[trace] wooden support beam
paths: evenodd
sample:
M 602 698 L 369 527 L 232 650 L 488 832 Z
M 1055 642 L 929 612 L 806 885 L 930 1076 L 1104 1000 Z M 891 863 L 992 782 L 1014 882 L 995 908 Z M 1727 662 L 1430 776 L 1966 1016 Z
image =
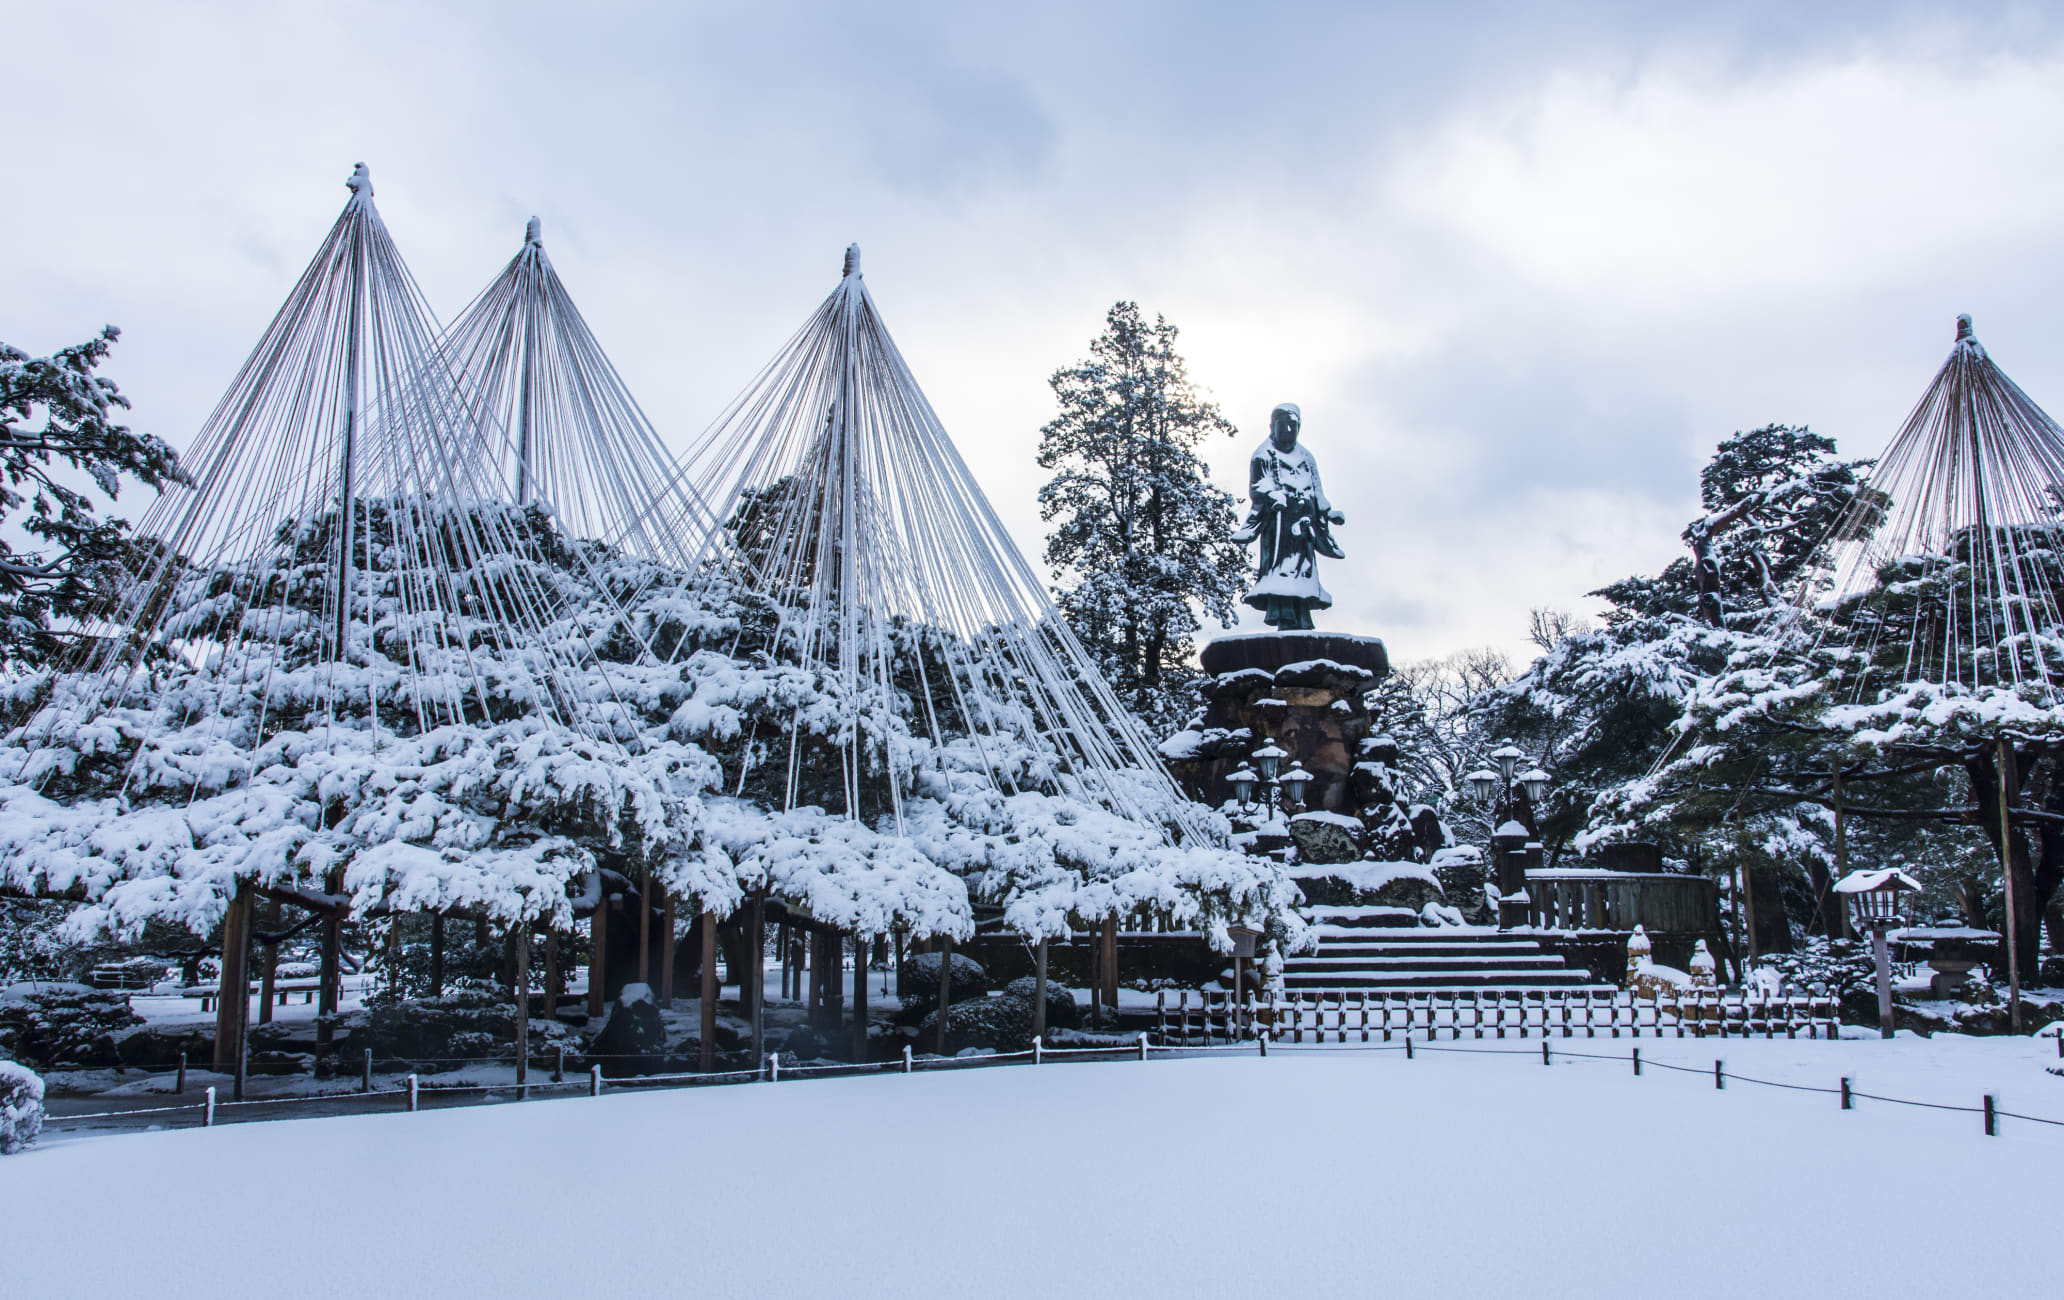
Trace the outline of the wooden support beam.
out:
M 1102 953 L 1099 972 L 1104 990 L 1104 1002 L 1115 1014 L 1118 1004 L 1117 937 L 1117 919 L 1114 915 L 1104 919 L 1101 940 Z
M 1047 1028 L 1047 1000 L 1049 957 L 1049 941 L 1043 935 L 1038 942 L 1035 954 L 1035 997 L 1033 1011 L 1033 1033 L 1035 1037 L 1044 1038 Z
M 600 1019 L 605 1009 L 606 953 L 609 906 L 609 893 L 606 881 L 602 883 L 602 895 L 591 917 L 590 934 L 591 953 L 588 971 L 587 1014 L 592 1019 Z
M 264 943 L 260 959 L 260 989 L 258 1015 L 259 1024 L 268 1024 L 273 1020 L 279 945 L 275 942 Z M 280 906 L 276 900 L 267 899 L 266 903 L 265 930 L 275 934 L 280 928 Z
M 857 932 L 853 936 L 855 959 L 852 1010 L 852 1046 L 851 1060 L 864 1063 L 868 1058 L 868 992 L 867 985 L 870 947 L 870 936 Z
M 650 986 L 653 982 L 653 968 L 651 946 L 651 904 L 649 867 L 640 871 L 638 890 L 638 950 L 637 981 Z
M 341 999 L 343 911 L 334 909 L 326 913 L 321 928 L 317 1040 L 319 1050 L 326 1053 L 334 1048 L 334 1028 L 332 1018 L 337 1014 Z M 341 887 L 341 870 L 333 870 L 326 879 L 326 887 L 333 890 Z
M 674 1000 L 676 955 L 676 902 L 663 884 L 657 887 L 663 901 L 662 940 L 660 963 L 659 1005 L 664 1009 L 671 1009 Z
M 431 918 L 430 947 L 430 996 L 437 997 L 442 995 L 444 988 L 444 933 L 445 917 L 442 912 L 435 912 Z
M 953 942 L 949 936 L 941 940 L 940 949 L 942 958 L 939 969 L 938 1006 L 939 1021 L 936 1034 L 935 1053 L 945 1055 L 950 1006 L 951 972 L 951 958 L 953 954 Z
M 700 990 L 700 1069 L 705 1072 L 714 1070 L 715 1032 L 719 986 L 717 982 L 717 919 L 714 912 L 706 910 L 701 913 Z
M 559 934 L 555 929 L 547 933 L 545 952 L 545 974 L 542 1016 L 549 1021 L 557 1017 L 559 996 L 563 983 L 563 975 Z
M 745 998 L 749 986 L 749 1019 L 754 1063 L 756 1067 L 765 1057 L 764 997 L 765 953 L 765 889 L 755 893 L 751 903 L 746 946 L 746 967 L 741 973 L 741 996 Z
M 224 916 L 222 936 L 223 944 L 217 1002 L 217 1018 L 213 1062 L 215 1073 L 235 1074 L 242 1055 L 249 1013 L 248 972 L 247 964 L 253 902 L 253 892 L 247 882 L 240 882 Z

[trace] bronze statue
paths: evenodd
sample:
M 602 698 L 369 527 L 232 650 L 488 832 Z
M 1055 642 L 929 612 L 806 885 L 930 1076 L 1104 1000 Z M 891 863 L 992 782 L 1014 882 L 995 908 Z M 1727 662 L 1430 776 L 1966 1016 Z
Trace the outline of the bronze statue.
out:
M 1325 497 L 1314 456 L 1298 443 L 1302 411 L 1293 403 L 1282 403 L 1272 410 L 1270 435 L 1253 454 L 1250 463 L 1250 511 L 1234 538 L 1241 543 L 1259 540 L 1258 579 L 1245 596 L 1245 603 L 1264 612 L 1266 623 L 1281 630 L 1312 630 L 1311 610 L 1331 607 L 1330 597 L 1317 578 L 1316 555 L 1345 558 L 1331 534 L 1331 526 L 1345 521 Z

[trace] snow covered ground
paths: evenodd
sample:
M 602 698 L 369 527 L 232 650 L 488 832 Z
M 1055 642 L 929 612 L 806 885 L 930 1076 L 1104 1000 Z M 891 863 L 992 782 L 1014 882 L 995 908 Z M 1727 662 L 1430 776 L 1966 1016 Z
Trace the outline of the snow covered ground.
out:
M 1555 1040 L 1556 1048 L 1619 1054 L 1618 1061 L 1540 1060 L 1535 1043 L 1461 1042 L 1528 1053 L 1487 1056 L 1320 1051 L 892 1075 L 64 1140 L 0 1161 L 5 1293 L 54 1299 L 146 1293 L 158 1300 L 229 1295 L 507 1297 L 690 1292 L 724 1295 L 1071 1296 L 1316 1295 L 1603 1297 L 1950 1296 L 2054 1292 L 2049 1197 L 2064 1130 L 2005 1119 L 2000 1138 L 1982 1137 L 1978 1116 L 1865 1102 L 1843 1113 L 1832 1096 L 1711 1082 L 1715 1054 L 1732 1073 L 1829 1087 L 1847 1073 L 1861 1090 L 1967 1106 L 1991 1090 L 2006 1109 L 2064 1119 L 2064 1081 L 2052 1041 L 1941 1038 L 1877 1042 L 1643 1040 L 1643 1059 L 1702 1071 L 1630 1073 L 1626 1040 Z

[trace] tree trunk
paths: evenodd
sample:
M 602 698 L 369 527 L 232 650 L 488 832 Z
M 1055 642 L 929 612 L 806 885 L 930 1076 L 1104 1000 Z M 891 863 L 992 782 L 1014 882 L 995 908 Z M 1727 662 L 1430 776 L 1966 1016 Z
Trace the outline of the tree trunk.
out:
M 442 912 L 435 912 L 431 914 L 430 949 L 430 996 L 441 997 L 444 990 L 444 970 L 445 956 L 444 945 L 445 917 Z
M 254 895 L 249 882 L 240 882 L 224 916 L 222 938 L 223 946 L 218 992 L 213 1067 L 216 1073 L 233 1074 L 242 1055 L 244 1037 L 249 1014 L 248 955 Z
M 661 884 L 658 888 L 662 901 L 662 945 L 660 957 L 660 976 L 659 1005 L 669 1010 L 673 1005 L 676 958 L 676 939 L 675 934 L 676 910 L 675 899 Z

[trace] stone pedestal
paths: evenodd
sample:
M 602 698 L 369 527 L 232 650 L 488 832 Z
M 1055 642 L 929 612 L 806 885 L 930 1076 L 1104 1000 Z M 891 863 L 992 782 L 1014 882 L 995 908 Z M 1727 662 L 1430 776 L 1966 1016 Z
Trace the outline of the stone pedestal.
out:
M 1349 782 L 1371 724 L 1363 696 L 1389 672 L 1387 653 L 1380 639 L 1319 632 L 1238 634 L 1206 644 L 1200 658 L 1209 678 L 1201 688 L 1207 702 L 1201 725 L 1179 734 L 1162 747 L 1178 780 L 1196 797 L 1217 807 L 1233 796 L 1225 775 L 1242 765 L 1263 737 L 1270 737 L 1289 754 L 1283 768 L 1299 762 L 1315 777 L 1304 796 L 1308 809 L 1350 814 L 1359 811 Z

